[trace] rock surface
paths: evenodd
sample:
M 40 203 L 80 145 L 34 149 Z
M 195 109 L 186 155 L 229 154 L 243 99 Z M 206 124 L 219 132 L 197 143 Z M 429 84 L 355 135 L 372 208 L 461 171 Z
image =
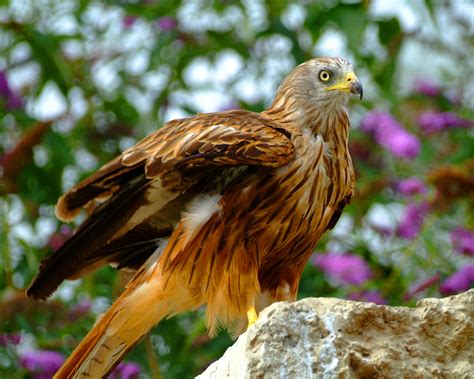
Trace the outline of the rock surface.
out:
M 198 379 L 237 378 L 411 378 L 474 378 L 474 289 L 462 294 L 442 299 L 425 299 L 418 302 L 416 308 L 382 306 L 371 303 L 364 303 L 328 298 L 309 298 L 293 303 L 275 303 L 261 312 L 259 320 L 231 346 L 221 358 L 200 375 Z

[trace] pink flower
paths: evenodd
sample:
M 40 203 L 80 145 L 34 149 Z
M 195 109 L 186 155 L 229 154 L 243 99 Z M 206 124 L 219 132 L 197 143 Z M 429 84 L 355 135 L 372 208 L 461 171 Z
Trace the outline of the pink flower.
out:
M 6 73 L 0 69 L 0 100 L 5 99 L 5 106 L 7 110 L 14 110 L 22 107 L 22 101 L 21 97 L 12 90 L 9 85 Z
M 455 251 L 461 254 L 469 255 L 470 256 L 474 256 L 474 233 L 471 231 L 462 227 L 456 227 L 451 233 L 451 242 Z
M 452 128 L 463 128 L 472 127 L 474 124 L 468 120 L 461 118 L 454 113 L 450 112 L 440 112 L 428 111 L 420 114 L 417 121 L 420 127 L 424 132 L 428 133 L 432 133 Z
M 425 95 L 429 97 L 436 97 L 440 95 L 442 91 L 441 90 L 441 89 L 437 84 L 427 80 L 417 80 L 415 84 L 415 92 Z
M 392 121 L 392 117 L 389 113 L 377 110 L 375 110 L 367 113 L 363 119 L 361 123 L 361 129 L 365 132 L 370 133 L 374 133 L 378 129 L 380 124 L 390 124 Z
M 368 113 L 361 122 L 361 129 L 366 132 L 372 134 L 376 143 L 388 150 L 397 158 L 403 158 L 412 159 L 416 157 L 420 150 L 420 142 L 417 137 L 404 129 L 402 125 L 395 120 L 391 114 L 376 110 Z
M 324 254 L 315 254 L 312 260 L 313 264 L 322 270 L 331 278 L 346 284 L 350 284 L 359 285 L 364 283 L 372 277 L 372 273 L 366 261 L 354 254 L 347 254 L 341 255 L 330 253 Z
M 156 23 L 159 29 L 165 32 L 171 31 L 176 29 L 178 25 L 176 19 L 172 17 L 168 16 L 164 16 L 164 17 L 159 18 Z
M 381 295 L 378 291 L 372 290 L 374 291 L 362 291 L 354 292 L 350 293 L 347 297 L 347 299 L 355 301 L 368 302 L 370 302 L 381 305 L 387 304 L 387 302 Z
M 88 299 L 82 299 L 79 303 L 74 305 L 70 310 L 68 314 L 69 319 L 72 321 L 79 319 L 88 313 L 91 309 L 92 305 L 90 300 Z
M 66 225 L 62 225 L 60 228 L 59 232 L 54 233 L 50 238 L 47 244 L 51 249 L 55 251 L 57 250 L 71 237 L 73 233 L 71 228 L 70 227 Z
M 371 223 L 370 226 L 373 230 L 380 234 L 382 237 L 387 238 L 392 237 L 394 233 L 394 232 L 393 228 L 387 226 L 379 225 L 378 225 Z
M 405 301 L 410 299 L 416 294 L 424 291 L 429 288 L 433 286 L 440 281 L 441 277 L 442 276 L 438 273 L 434 275 L 418 284 L 414 285 L 410 290 L 404 297 Z
M 445 295 L 454 294 L 466 291 L 471 288 L 471 287 L 474 282 L 474 264 L 470 264 L 472 265 L 467 265 L 462 268 L 449 277 L 441 284 L 440 288 L 440 292 Z
M 16 345 L 20 343 L 21 341 L 21 334 L 19 333 L 12 333 L 8 334 L 0 334 L 0 346 Z
M 131 362 L 127 363 L 122 362 L 116 367 L 110 375 L 109 378 L 112 379 L 136 379 L 139 377 L 140 371 L 141 371 L 139 366 L 135 363 Z
M 19 362 L 21 367 L 27 369 L 30 375 L 27 377 L 35 379 L 48 379 L 52 377 L 61 366 L 66 358 L 61 353 L 54 351 L 50 351 L 44 350 L 42 351 L 31 351 L 26 353 L 22 355 Z
M 122 19 L 122 23 L 125 28 L 129 28 L 133 26 L 133 25 L 137 19 L 137 17 L 132 15 L 127 15 Z
M 411 203 L 407 206 L 400 222 L 397 229 L 397 234 L 401 237 L 408 239 L 414 239 L 419 233 L 423 223 L 425 217 L 429 210 L 429 205 L 426 201 L 421 203 Z
M 401 128 L 393 128 L 380 133 L 376 136 L 376 140 L 379 145 L 386 148 L 389 151 L 397 158 L 404 158 L 411 159 L 416 158 L 420 150 L 420 143 L 417 137 L 412 134 Z
M 409 197 L 418 194 L 425 194 L 427 191 L 427 189 L 423 182 L 418 177 L 412 177 L 399 181 L 397 185 L 397 190 L 401 195 Z
M 231 102 L 219 108 L 220 111 L 225 111 L 241 109 L 240 105 L 236 102 L 232 101 Z
M 455 106 L 459 106 L 462 105 L 462 100 L 459 94 L 456 89 L 450 89 L 445 93 L 445 97 L 449 100 L 449 102 Z

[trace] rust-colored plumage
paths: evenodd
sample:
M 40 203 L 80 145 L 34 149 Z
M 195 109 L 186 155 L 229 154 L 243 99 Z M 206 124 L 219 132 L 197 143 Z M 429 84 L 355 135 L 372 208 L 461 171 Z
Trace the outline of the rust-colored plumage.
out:
M 362 88 L 347 61 L 339 58 L 317 58 L 298 66 L 282 83 L 271 107 L 260 114 L 241 110 L 198 115 L 190 118 L 172 121 L 128 150 L 66 193 L 57 204 L 57 216 L 70 221 L 83 208 L 92 207 L 94 211 L 65 245 L 41 265 L 40 271 L 28 290 L 29 297 L 46 299 L 63 280 L 77 278 L 107 263 L 137 270 L 124 292 L 101 318 L 56 374 L 58 378 L 106 376 L 149 329 L 165 317 L 207 304 L 206 317 L 211 334 L 219 324 L 239 333 L 258 311 L 274 301 L 295 299 L 302 270 L 322 233 L 334 226 L 353 193 L 354 173 L 347 146 L 349 126 L 346 105 L 350 93 L 362 94 Z

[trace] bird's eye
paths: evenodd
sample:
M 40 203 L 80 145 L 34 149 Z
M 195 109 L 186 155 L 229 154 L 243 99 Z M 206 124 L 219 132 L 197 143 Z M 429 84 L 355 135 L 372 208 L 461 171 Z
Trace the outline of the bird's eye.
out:
M 326 70 L 321 70 L 319 74 L 319 78 L 322 82 L 326 82 L 330 80 L 332 76 L 332 74 L 331 72 Z

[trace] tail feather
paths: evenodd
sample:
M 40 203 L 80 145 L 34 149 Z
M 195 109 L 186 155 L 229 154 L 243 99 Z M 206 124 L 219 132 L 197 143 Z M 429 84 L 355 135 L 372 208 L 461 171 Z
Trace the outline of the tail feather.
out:
M 102 378 L 107 376 L 130 350 L 136 345 L 147 332 L 164 318 L 201 306 L 205 301 L 204 295 L 199 286 L 191 286 L 172 270 L 166 270 L 167 260 L 175 247 L 179 251 L 184 250 L 178 243 L 185 243 L 180 237 L 181 226 L 178 225 L 169 242 L 164 242 L 148 259 L 140 268 L 128 284 L 125 290 L 109 309 L 97 322 L 55 375 L 55 379 L 84 378 Z M 192 271 L 193 267 L 187 269 Z
M 168 315 L 174 311 L 175 307 L 170 299 L 176 299 L 173 288 L 164 290 L 162 277 L 154 271 L 155 265 L 145 264 L 136 274 L 122 294 L 102 317 L 96 323 L 92 329 L 73 352 L 53 378 L 99 378 L 106 377 L 118 364 L 127 352 L 131 350 L 151 328 Z M 153 258 L 157 258 L 154 253 L 147 263 Z

